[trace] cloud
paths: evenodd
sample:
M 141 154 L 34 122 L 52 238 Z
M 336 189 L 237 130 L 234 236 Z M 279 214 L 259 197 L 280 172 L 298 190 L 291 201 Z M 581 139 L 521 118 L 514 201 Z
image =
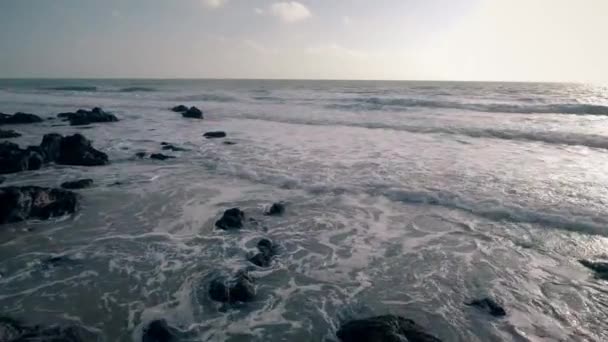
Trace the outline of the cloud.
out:
M 305 20 L 311 16 L 311 12 L 307 7 L 300 3 L 295 1 L 291 1 L 289 2 L 278 2 L 271 5 L 269 10 L 271 14 L 277 17 L 282 21 L 288 23 L 293 23 Z
M 212 8 L 217 8 L 221 7 L 226 4 L 226 2 L 229 0 L 203 0 L 203 4 L 207 7 Z

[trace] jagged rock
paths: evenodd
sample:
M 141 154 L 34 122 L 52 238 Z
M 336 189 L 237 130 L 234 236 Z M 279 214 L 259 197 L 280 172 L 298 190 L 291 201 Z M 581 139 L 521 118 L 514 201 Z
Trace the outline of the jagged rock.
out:
M 104 153 L 93 148 L 90 141 L 80 134 L 75 134 L 71 136 L 62 137 L 55 133 L 45 135 L 40 146 L 45 155 L 45 160 L 49 161 L 53 161 L 58 164 L 67 165 L 94 166 L 105 165 L 109 163 L 108 156 Z
M 239 229 L 243 227 L 243 222 L 245 218 L 245 213 L 238 208 L 233 208 L 225 211 L 220 219 L 215 223 L 216 227 L 224 230 Z
M 0 188 L 0 224 L 23 221 L 29 219 L 47 219 L 74 213 L 77 208 L 77 196 L 72 192 L 58 189 L 44 188 L 33 186 L 26 186 L 18 187 L 13 186 Z
M 188 107 L 184 105 L 180 105 L 173 107 L 171 110 L 174 112 L 180 113 L 188 111 Z
M 211 281 L 208 291 L 209 296 L 212 300 L 225 303 L 248 302 L 252 301 L 255 298 L 256 292 L 253 279 L 245 272 L 240 272 L 233 279 L 218 278 Z
M 94 182 L 92 179 L 80 179 L 80 180 L 65 182 L 61 184 L 61 187 L 65 189 L 70 189 L 70 190 L 87 188 L 92 186 Z
M 0 174 L 13 173 L 28 170 L 38 170 L 42 165 L 43 158 L 39 153 L 34 150 L 30 149 L 23 150 L 17 145 L 13 143 L 5 141 L 6 142 L 0 142 Z
M 0 130 L 0 139 L 6 139 L 20 137 L 21 135 L 21 134 L 13 130 Z
M 175 328 L 169 326 L 165 320 L 156 320 L 151 322 L 143 329 L 142 342 L 177 342 L 178 338 L 178 333 Z
M 92 123 L 109 122 L 115 122 L 119 121 L 115 115 L 106 112 L 102 109 L 98 107 L 94 107 L 91 111 L 80 109 L 74 113 L 61 113 L 56 116 L 61 118 L 65 118 L 69 121 L 71 126 L 84 125 L 88 125 Z
M 393 315 L 385 315 L 364 319 L 351 321 L 341 326 L 337 333 L 337 337 L 343 342 L 440 342 L 442 341 L 426 332 L 424 328 L 420 326 L 412 320 Z
M 269 267 L 271 263 L 272 259 L 276 254 L 277 247 L 273 243 L 273 242 L 267 239 L 263 239 L 258 242 L 257 247 L 259 252 L 249 259 L 250 262 L 260 267 Z
M 608 262 L 595 261 L 585 260 L 579 260 L 580 263 L 587 268 L 595 272 L 597 277 L 606 280 L 608 280 Z
M 506 315 L 506 312 L 503 307 L 491 298 L 483 298 L 481 299 L 476 299 L 464 304 L 468 306 L 472 306 L 484 311 L 489 314 L 495 317 L 502 317 Z
M 222 138 L 226 137 L 226 133 L 222 131 L 214 131 L 212 132 L 205 132 L 203 136 L 208 139 L 218 138 Z
M 173 156 L 168 156 L 160 153 L 150 154 L 150 159 L 163 160 L 176 158 Z
M 191 106 L 187 111 L 183 112 L 182 111 L 182 116 L 186 118 L 192 118 L 203 119 L 203 112 L 199 109 L 197 107 Z
M 26 113 L 18 112 L 12 115 L 0 114 L 0 125 L 5 124 L 25 124 L 42 122 L 43 119 L 36 115 Z
M 278 203 L 273 203 L 270 207 L 264 214 L 268 216 L 272 216 L 281 215 L 285 212 L 285 206 L 283 203 L 277 202 Z

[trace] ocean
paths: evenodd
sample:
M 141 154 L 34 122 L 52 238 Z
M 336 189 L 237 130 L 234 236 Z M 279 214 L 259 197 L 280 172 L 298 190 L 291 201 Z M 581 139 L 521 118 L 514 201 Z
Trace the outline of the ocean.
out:
M 443 341 L 608 341 L 608 284 L 578 263 L 580 259 L 608 258 L 608 87 L 574 84 L 351 81 L 236 80 L 0 80 L 0 113 L 29 112 L 48 118 L 62 112 L 98 106 L 114 114 L 122 121 L 79 127 L 54 119 L 39 124 L 10 126 L 24 136 L 10 140 L 23 146 L 39 144 L 43 134 L 54 132 L 65 135 L 81 132 L 110 157 L 111 165 L 97 167 L 49 166 L 40 170 L 10 174 L 3 185 L 33 185 L 57 187 L 64 181 L 92 177 L 95 187 L 81 191 L 81 208 L 75 216 L 0 226 L 0 313 L 34 324 L 81 324 L 97 332 L 104 341 L 139 341 L 145 324 L 159 318 L 190 334 L 191 341 L 334 341 L 337 328 L 347 320 L 392 313 L 413 319 Z M 270 238 L 281 247 L 270 268 L 253 268 L 257 294 L 254 302 L 230 306 L 211 301 L 204 292 L 212 277 L 253 267 L 247 260 L 261 238 Z M 239 231 L 220 231 L 213 226 L 224 210 L 239 206 L 252 221 Z M 498 299 L 509 313 L 504 319 L 493 318 L 462 303 L 485 295 Z M 205 120 L 186 119 L 168 109 L 178 104 L 194 105 L 204 110 Z M 160 152 L 177 157 L 163 161 L 133 158 L 136 152 Z M 263 216 L 266 207 L 279 200 L 287 206 L 283 216 Z M 203 139 L 205 131 L 226 131 L 226 139 Z M 188 151 L 162 152 L 160 142 L 169 142 Z M 43 260 L 64 255 L 66 262 L 48 265 Z

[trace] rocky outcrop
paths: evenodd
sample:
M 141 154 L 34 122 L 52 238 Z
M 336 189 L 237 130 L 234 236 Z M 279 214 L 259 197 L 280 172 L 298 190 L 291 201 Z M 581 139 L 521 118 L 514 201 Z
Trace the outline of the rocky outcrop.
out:
M 179 105 L 172 108 L 170 109 L 174 112 L 181 113 L 188 111 L 188 107 L 184 105 Z
M 204 137 L 208 139 L 221 138 L 222 138 L 226 137 L 226 133 L 222 131 L 214 131 L 210 132 L 207 132 L 203 134 Z
M 77 208 L 77 197 L 75 193 L 64 190 L 31 186 L 16 187 L 12 186 L 0 188 L 0 224 L 24 221 L 28 219 L 42 219 L 42 220 L 74 213 Z
M 20 137 L 21 135 L 21 134 L 13 130 L 0 130 L 0 139 L 6 139 Z
M 170 156 L 159 153 L 155 153 L 150 155 L 150 159 L 161 160 L 173 159 L 175 158 L 174 156 Z
M 0 174 L 14 173 L 29 170 L 35 170 L 40 169 L 44 160 L 42 155 L 38 152 L 36 148 L 21 149 L 18 145 L 6 141 L 0 143 Z
M 256 293 L 254 281 L 246 272 L 241 272 L 231 279 L 221 278 L 217 278 L 211 281 L 208 291 L 211 300 L 226 303 L 249 302 L 254 300 Z
M 587 268 L 595 272 L 596 276 L 601 279 L 608 280 L 608 262 L 597 261 L 583 260 L 579 260 L 580 263 Z
M 190 118 L 203 119 L 203 112 L 199 109 L 196 107 L 192 106 L 186 111 L 182 112 L 182 116 L 186 118 Z
M 43 121 L 43 119 L 36 115 L 27 113 L 17 112 L 16 114 L 10 115 L 0 113 L 0 125 L 7 124 L 23 124 L 38 123 Z
M 52 326 L 48 327 L 38 326 L 27 326 L 16 320 L 5 317 L 0 317 L 0 341 L 5 342 L 93 342 L 99 340 L 97 334 L 79 326 L 69 326 L 65 327 L 59 326 Z
M 364 319 L 351 321 L 341 326 L 337 333 L 339 340 L 343 342 L 401 342 L 405 341 L 412 342 L 441 342 L 441 340 L 426 332 L 425 329 L 412 320 L 393 315 L 385 315 Z
M 72 190 L 81 189 L 87 188 L 92 186 L 94 182 L 92 179 L 80 179 L 80 180 L 65 182 L 61 184 L 61 188 Z
M 285 211 L 285 206 L 283 203 L 277 202 L 275 203 L 273 203 L 264 214 L 268 216 L 275 216 L 282 215 Z
M 216 221 L 215 226 L 220 229 L 226 230 L 230 230 L 239 229 L 243 227 L 243 222 L 245 219 L 245 213 L 238 208 L 233 208 L 225 211 L 220 219 Z
M 257 247 L 259 253 L 255 254 L 253 257 L 249 258 L 249 261 L 257 266 L 262 267 L 268 267 L 271 265 L 272 259 L 277 253 L 277 246 L 271 241 L 267 239 L 263 239 L 258 242 Z
M 506 316 L 506 312 L 504 308 L 493 299 L 491 298 L 482 298 L 474 300 L 465 303 L 465 305 L 475 307 L 495 317 L 502 317 Z
M 98 107 L 94 107 L 91 111 L 80 109 L 75 112 L 61 113 L 57 115 L 57 117 L 66 119 L 71 123 L 69 124 L 75 126 L 82 125 L 88 125 L 93 123 L 114 122 L 119 121 L 117 117 L 110 113 L 106 112 L 102 109 Z
M 67 165 L 94 166 L 105 165 L 109 163 L 108 156 L 104 153 L 93 148 L 91 142 L 80 134 L 75 134 L 71 136 L 62 137 L 57 134 L 47 134 L 44 137 L 40 147 L 44 154 L 47 161 L 53 161 L 58 164 Z
M 174 328 L 168 325 L 165 320 L 156 320 L 149 323 L 143 330 L 142 338 L 142 342 L 178 342 L 178 331 Z

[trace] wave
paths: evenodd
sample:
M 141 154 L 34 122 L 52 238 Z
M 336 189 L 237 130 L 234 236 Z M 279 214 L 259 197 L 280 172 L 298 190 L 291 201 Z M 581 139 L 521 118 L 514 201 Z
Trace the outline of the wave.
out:
M 97 92 L 98 88 L 94 86 L 59 86 L 57 87 L 44 88 L 44 90 L 69 91 L 92 92 Z
M 367 123 L 323 120 L 325 121 L 317 121 L 305 119 L 295 119 L 265 118 L 249 115 L 239 115 L 238 118 L 293 124 L 317 126 L 341 126 L 374 129 L 380 129 L 401 131 L 419 134 L 444 134 L 466 136 L 474 138 L 482 138 L 497 139 L 530 142 L 538 142 L 553 145 L 580 146 L 601 149 L 608 149 L 608 136 L 593 134 L 574 133 L 554 131 L 524 131 L 509 129 L 477 128 L 463 127 L 437 127 L 402 125 L 395 125 L 384 123 L 367 122 Z
M 389 98 L 369 97 L 367 98 L 357 98 L 344 100 L 351 103 L 337 103 L 326 105 L 326 108 L 332 109 L 349 110 L 385 110 L 383 109 L 396 110 L 411 107 L 418 107 L 467 110 L 480 112 L 499 113 L 543 114 L 555 114 L 608 115 L 608 106 L 604 105 L 573 103 L 545 104 L 531 104 L 527 105 L 519 104 L 489 103 L 465 103 L 453 101 L 430 100 L 407 98 Z
M 119 92 L 127 93 L 134 92 L 152 92 L 157 91 L 157 89 L 149 87 L 127 87 L 119 90 Z
M 196 95 L 191 95 L 178 97 L 173 100 L 178 101 L 194 101 L 217 102 L 221 102 L 225 103 L 230 102 L 235 102 L 239 100 L 234 97 L 226 95 L 208 94 L 198 94 Z

